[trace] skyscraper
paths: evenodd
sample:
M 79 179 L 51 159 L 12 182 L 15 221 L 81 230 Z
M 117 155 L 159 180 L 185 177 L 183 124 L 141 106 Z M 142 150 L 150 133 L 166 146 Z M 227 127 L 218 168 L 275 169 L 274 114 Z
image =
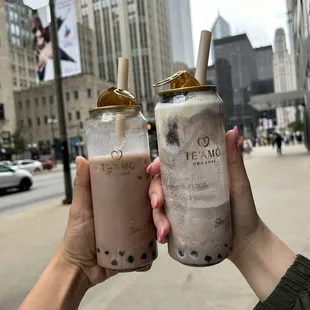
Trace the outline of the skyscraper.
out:
M 191 19 L 190 0 L 168 0 L 169 10 L 169 15 L 171 36 L 173 56 L 173 62 L 180 62 L 186 64 L 190 68 L 194 67 L 193 43 L 192 32 Z
M 227 81 L 226 77 L 220 75 L 227 75 L 231 70 L 231 79 L 232 87 L 227 88 L 227 93 L 220 95 L 226 98 L 232 97 L 233 105 L 234 115 L 227 115 L 235 121 L 235 125 L 239 122 L 240 126 L 244 125 L 249 126 L 252 122 L 252 111 L 248 104 L 249 98 L 252 92 L 252 85 L 257 79 L 257 72 L 255 54 L 254 50 L 246 34 L 238 35 L 227 37 L 214 41 L 215 63 L 216 71 L 220 66 L 220 70 L 217 75 L 217 81 L 218 85 L 222 81 Z M 229 113 L 231 113 L 232 108 L 228 108 Z M 222 91 L 225 92 L 225 87 Z
M 273 46 L 269 45 L 268 46 L 264 46 L 257 48 L 255 48 L 255 53 L 257 72 L 257 82 L 252 86 L 256 88 L 255 94 L 259 94 L 274 93 L 273 74 L 273 52 L 272 47 Z
M 231 36 L 231 29 L 229 24 L 220 14 L 220 12 L 218 12 L 218 16 L 215 21 L 212 27 L 212 32 L 213 40 L 216 40 L 221 39 L 225 37 Z
M 164 0 L 108 0 L 104 1 L 80 0 L 78 9 L 81 21 L 95 30 L 98 56 L 99 76 L 103 79 L 115 83 L 116 79 L 117 65 L 118 57 L 122 56 L 127 57 L 130 61 L 130 67 L 129 86 L 142 106 L 145 114 L 150 117 L 153 116 L 156 90 L 152 87 L 153 83 L 169 76 L 172 71 L 172 61 L 168 9 L 168 3 Z
M 274 82 L 275 88 L 275 93 L 282 92 L 287 92 L 296 90 L 297 87 L 296 82 L 296 75 L 295 62 L 293 56 L 288 53 L 286 42 L 285 33 L 283 28 L 276 29 L 275 38 L 275 51 L 273 59 Z
M 273 79 L 273 71 L 272 67 L 273 61 L 273 52 L 272 47 L 273 46 L 269 45 L 268 46 L 264 46 L 257 48 L 255 48 L 255 53 L 257 69 L 257 76 L 258 80 L 264 80 Z
M 220 14 L 220 12 L 218 12 L 218 16 L 214 22 L 214 23 L 211 29 L 212 31 L 212 38 L 211 51 L 213 63 L 215 63 L 214 46 L 214 40 L 216 40 L 231 36 L 231 29 L 229 24 Z

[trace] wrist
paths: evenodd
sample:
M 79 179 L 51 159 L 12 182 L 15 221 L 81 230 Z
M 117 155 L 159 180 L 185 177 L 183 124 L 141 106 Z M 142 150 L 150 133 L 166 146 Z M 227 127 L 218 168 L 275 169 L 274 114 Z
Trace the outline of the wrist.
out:
M 294 261 L 295 261 L 296 255 L 262 222 L 261 222 L 256 234 L 248 245 L 236 256 L 231 260 L 243 275 L 257 296 L 261 301 L 265 300 L 273 291 Z

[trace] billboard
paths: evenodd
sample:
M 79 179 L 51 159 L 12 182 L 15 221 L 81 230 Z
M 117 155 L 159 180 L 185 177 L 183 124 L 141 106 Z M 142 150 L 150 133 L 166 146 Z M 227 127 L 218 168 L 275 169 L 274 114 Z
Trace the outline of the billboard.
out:
M 62 77 L 67 77 L 81 73 L 81 67 L 80 50 L 77 25 L 76 13 L 74 0 L 55 0 L 55 6 L 56 22 L 58 30 L 58 37 L 60 54 Z M 31 21 L 33 38 L 33 47 L 36 56 L 37 70 L 37 76 L 39 81 L 48 81 L 54 79 L 53 52 L 50 30 L 50 20 L 49 7 L 45 7 L 34 11 Z

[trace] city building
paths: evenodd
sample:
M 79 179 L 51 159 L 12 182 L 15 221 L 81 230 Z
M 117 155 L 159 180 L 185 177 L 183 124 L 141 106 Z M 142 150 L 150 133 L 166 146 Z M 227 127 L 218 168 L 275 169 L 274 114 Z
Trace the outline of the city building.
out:
M 208 66 L 206 81 L 207 79 L 207 85 L 217 85 L 217 73 L 215 67 L 215 65 L 210 65 L 212 66 Z
M 255 53 L 257 72 L 257 80 L 252 85 L 253 93 L 258 94 L 274 93 L 273 72 L 273 54 L 272 45 L 267 45 L 269 46 L 265 46 L 259 47 L 254 49 Z
M 227 59 L 223 58 L 218 58 L 215 63 L 214 67 L 215 75 L 215 83 L 213 83 L 217 85 L 217 91 L 219 95 L 222 99 L 224 103 L 225 123 L 225 129 L 228 130 L 235 126 L 235 120 L 233 119 L 234 115 L 233 93 L 232 72 L 232 67 Z
M 232 103 L 227 103 L 232 107 L 227 110 L 231 114 L 227 114 L 228 122 L 237 125 L 242 128 L 245 127 L 253 127 L 253 113 L 252 109 L 248 104 L 250 96 L 256 90 L 252 87 L 257 79 L 257 70 L 255 52 L 246 34 L 240 34 L 234 36 L 226 37 L 218 40 L 214 40 L 215 62 L 215 66 L 217 71 L 217 62 L 221 67 L 221 71 L 217 73 L 217 82 L 219 89 L 222 88 L 221 93 L 221 98 L 232 98 Z M 228 87 L 226 91 L 222 81 L 226 81 L 228 77 L 231 81 L 232 88 Z M 229 76 L 229 70 L 231 72 L 230 79 Z
M 169 15 L 171 36 L 173 59 L 174 62 L 181 62 L 186 64 L 189 68 L 194 67 L 193 41 L 192 34 L 191 16 L 190 1 L 188 0 L 168 0 Z
M 36 61 L 34 53 L 32 48 L 22 47 L 15 45 L 10 45 L 10 54 L 11 68 L 12 78 L 13 90 L 19 90 L 30 87 L 33 87 L 37 85 L 36 66 Z
M 297 89 L 296 81 L 296 77 L 295 62 L 294 57 L 288 53 L 288 49 L 286 43 L 285 33 L 283 28 L 276 29 L 275 38 L 275 50 L 273 60 L 274 83 L 275 91 L 276 93 L 294 91 Z
M 95 30 L 98 60 L 99 74 L 99 78 L 115 83 L 116 81 L 117 63 L 120 56 L 126 57 L 130 60 L 129 81 L 129 88 L 135 95 L 142 108 L 145 115 L 150 118 L 154 116 L 155 97 L 157 90 L 152 87 L 153 83 L 163 79 L 171 75 L 172 71 L 172 51 L 170 37 L 170 29 L 168 11 L 168 3 L 164 0 L 151 0 L 147 1 L 141 0 L 112 0 L 106 1 L 78 0 L 77 7 L 80 22 Z
M 294 0 L 287 0 L 287 8 L 288 20 L 292 53 L 293 54 L 296 67 L 297 79 L 297 88 L 305 90 L 305 107 L 304 109 L 305 113 L 304 117 L 305 139 L 306 145 L 309 151 L 310 149 L 310 42 L 309 38 L 310 30 L 310 18 L 309 1 Z
M 38 148 L 41 154 L 51 154 L 52 145 L 55 145 L 56 155 L 60 156 L 60 152 L 59 137 L 60 139 L 59 125 L 57 120 L 58 116 L 58 111 L 55 94 L 55 85 L 53 81 L 43 83 L 38 86 L 14 92 L 14 104 L 16 116 L 16 126 L 21 132 L 27 143 L 30 147 Z M 96 106 L 97 99 L 102 91 L 113 85 L 99 79 L 93 75 L 77 75 L 63 79 L 63 95 L 68 136 L 70 152 L 73 156 L 76 155 L 86 154 L 86 149 L 83 148 L 85 140 L 85 133 L 84 124 L 89 115 L 88 110 Z
M 3 1 L 5 6 L 6 20 L 6 27 L 9 44 L 15 45 L 21 47 L 32 47 L 32 29 L 30 21 L 32 14 L 32 9 L 24 4 L 22 0 L 4 0 L 0 2 L 3 3 Z
M 214 40 L 216 40 L 231 36 L 232 34 L 230 25 L 220 14 L 220 12 L 218 12 L 218 15 L 211 29 L 212 33 L 211 56 L 212 61 L 213 59 L 213 63 L 215 62 L 214 47 Z
M 212 27 L 212 35 L 214 40 L 216 40 L 231 36 L 232 35 L 231 30 L 230 24 L 220 15 L 220 12 L 218 12 L 218 16 L 215 21 Z
M 273 52 L 272 47 L 273 46 L 269 45 L 268 46 L 264 46 L 253 49 L 255 50 L 255 54 L 257 70 L 257 79 L 260 80 L 266 80 L 273 79 L 273 67 L 272 69 L 273 63 Z

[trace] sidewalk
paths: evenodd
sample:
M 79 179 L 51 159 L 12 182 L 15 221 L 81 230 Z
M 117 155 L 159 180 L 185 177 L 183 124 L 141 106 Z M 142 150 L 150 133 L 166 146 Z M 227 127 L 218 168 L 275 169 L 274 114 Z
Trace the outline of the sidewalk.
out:
M 148 273 L 135 273 L 119 275 L 106 282 L 91 289 L 87 294 L 80 307 L 81 310 L 117 310 L 121 309 L 134 310 L 169 310 L 189 310 L 252 309 L 256 303 L 257 299 L 242 276 L 230 262 L 226 261 L 216 266 L 208 268 L 189 268 L 175 262 L 168 256 L 166 246 L 160 246 L 158 259 Z M 310 212 L 310 157 L 306 152 L 303 146 L 284 147 L 282 156 L 277 156 L 276 150 L 269 147 L 255 148 L 251 156 L 245 156 L 245 161 L 259 214 L 271 229 L 277 234 L 293 249 L 298 252 L 310 257 L 310 228 L 309 224 Z M 16 309 L 34 283 L 62 238 L 66 224 L 69 208 L 57 205 L 58 201 L 51 201 L 49 206 L 29 209 L 23 212 L 0 217 L 0 246 L 1 250 L 0 261 L 0 308 L 7 310 Z

